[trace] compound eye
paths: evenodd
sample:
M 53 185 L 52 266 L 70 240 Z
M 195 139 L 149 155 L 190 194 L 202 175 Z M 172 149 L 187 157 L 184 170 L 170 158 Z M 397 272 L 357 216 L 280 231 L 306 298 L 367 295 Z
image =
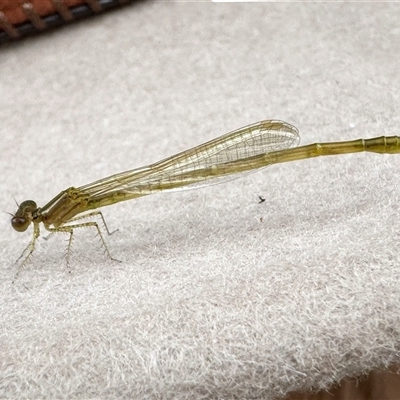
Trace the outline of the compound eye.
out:
M 30 222 L 27 218 L 14 216 L 11 221 L 11 224 L 14 229 L 19 232 L 24 232 L 28 227 L 30 223 Z

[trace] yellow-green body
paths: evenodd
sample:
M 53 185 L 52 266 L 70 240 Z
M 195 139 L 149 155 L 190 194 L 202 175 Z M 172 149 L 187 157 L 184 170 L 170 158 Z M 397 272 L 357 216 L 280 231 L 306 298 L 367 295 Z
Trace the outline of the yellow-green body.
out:
M 369 152 L 394 154 L 400 152 L 400 137 L 395 136 L 337 142 L 318 143 L 297 147 L 300 141 L 297 128 L 283 121 L 266 120 L 239 129 L 203 144 L 148 166 L 113 175 L 78 188 L 71 187 L 63 191 L 43 207 L 39 209 L 34 201 L 29 200 L 22 203 L 12 219 L 12 226 L 18 231 L 25 231 L 32 222 L 34 226 L 33 238 L 21 256 L 29 249 L 29 253 L 20 266 L 18 271 L 26 264 L 35 247 L 35 242 L 40 233 L 39 224 L 43 223 L 45 228 L 51 232 L 70 232 L 70 238 L 67 250 L 67 265 L 74 227 L 94 226 L 97 230 L 107 253 L 111 257 L 99 228 L 96 222 L 74 223 L 78 220 L 99 214 L 105 222 L 100 212 L 83 213 L 120 202 L 155 193 L 184 188 L 198 187 L 229 180 L 244 172 L 258 169 L 269 165 L 321 156 L 336 155 L 368 151 Z

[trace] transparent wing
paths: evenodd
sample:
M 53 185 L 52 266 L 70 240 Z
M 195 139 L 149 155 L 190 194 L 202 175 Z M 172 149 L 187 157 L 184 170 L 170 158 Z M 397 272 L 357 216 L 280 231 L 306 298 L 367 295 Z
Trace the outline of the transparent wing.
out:
M 107 195 L 122 196 L 124 200 L 160 191 L 198 187 L 227 181 L 234 178 L 236 174 L 267 166 L 269 164 L 268 153 L 298 146 L 300 140 L 297 128 L 283 121 L 266 120 L 236 130 L 198 146 L 180 153 L 148 166 L 128 171 L 111 176 L 78 188 L 86 193 L 93 201 L 97 198 L 104 200 Z

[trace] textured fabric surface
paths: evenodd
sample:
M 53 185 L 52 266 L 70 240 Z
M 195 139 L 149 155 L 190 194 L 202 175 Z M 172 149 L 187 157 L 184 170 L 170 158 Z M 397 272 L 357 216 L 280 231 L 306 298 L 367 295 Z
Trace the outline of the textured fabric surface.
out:
M 24 233 L 13 232 L 7 213 L 0 220 L 1 277 L 0 388 L 1 398 L 173 398 L 274 399 L 292 391 L 325 388 L 346 376 L 358 375 L 399 361 L 400 327 L 399 183 L 400 156 L 363 153 L 276 165 L 231 182 L 202 189 L 149 196 L 102 209 L 110 230 L 119 230 L 105 240 L 118 263 L 108 260 L 91 228 L 75 232 L 70 275 L 63 262 L 68 236 L 60 234 L 39 241 L 32 261 L 12 285 L 16 259 L 31 238 L 31 229 Z M 398 4 L 227 4 L 162 2 L 137 5 L 0 49 L 0 171 L 1 209 L 13 214 L 17 202 L 32 198 L 41 206 L 69 186 L 79 186 L 114 173 L 151 163 L 237 128 L 264 119 L 281 119 L 298 126 L 304 143 L 399 134 L 400 100 Z

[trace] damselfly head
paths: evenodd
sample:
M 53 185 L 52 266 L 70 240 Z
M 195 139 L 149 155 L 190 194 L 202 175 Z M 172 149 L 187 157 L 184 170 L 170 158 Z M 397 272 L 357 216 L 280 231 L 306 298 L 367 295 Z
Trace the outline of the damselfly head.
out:
M 25 231 L 28 227 L 32 220 L 32 213 L 37 209 L 37 205 L 33 200 L 28 200 L 21 203 L 17 211 L 13 216 L 11 220 L 11 224 L 14 229 L 19 232 Z

